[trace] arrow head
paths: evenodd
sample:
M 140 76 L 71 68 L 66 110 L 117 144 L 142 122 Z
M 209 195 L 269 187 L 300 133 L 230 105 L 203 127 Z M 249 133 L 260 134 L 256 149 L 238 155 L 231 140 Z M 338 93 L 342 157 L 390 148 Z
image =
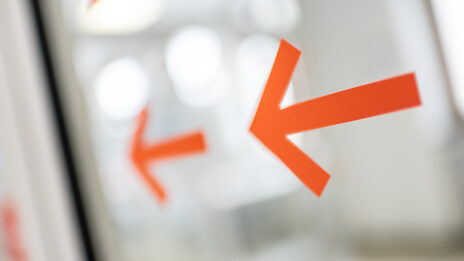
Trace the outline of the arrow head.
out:
M 250 132 L 254 134 L 260 140 L 266 136 L 280 136 L 283 134 L 280 130 L 279 117 L 280 105 L 290 83 L 292 76 L 297 64 L 301 51 L 282 38 L 280 44 L 277 55 L 266 84 L 254 118 L 250 126 Z
M 149 172 L 149 164 L 156 161 L 198 153 L 204 153 L 206 150 L 206 143 L 203 133 L 200 131 L 193 132 L 167 139 L 153 144 L 148 145 L 144 142 L 143 137 L 146 127 L 148 116 L 148 108 L 145 108 L 140 114 L 138 121 L 136 130 L 134 134 L 130 153 L 130 157 L 136 169 L 160 203 L 163 203 L 166 199 L 166 193 L 162 186 L 157 181 Z
M 160 204 L 164 203 L 166 199 L 166 193 L 162 186 L 153 178 L 149 171 L 148 163 L 150 159 L 146 155 L 146 147 L 145 143 L 143 139 L 143 135 L 145 131 L 148 118 L 148 108 L 144 108 L 140 114 L 138 119 L 137 124 L 136 130 L 134 134 L 131 148 L 130 157 L 134 166 L 143 179 L 148 185 L 150 189 L 154 195 L 158 200 Z
M 285 40 L 282 39 L 272 68 L 254 118 L 250 126 L 250 131 L 255 137 L 281 160 L 304 184 L 318 196 L 321 195 L 331 175 L 326 172 L 289 140 L 287 139 L 286 126 L 286 120 L 282 116 L 280 105 L 291 80 L 294 71 L 301 53 L 302 52 Z

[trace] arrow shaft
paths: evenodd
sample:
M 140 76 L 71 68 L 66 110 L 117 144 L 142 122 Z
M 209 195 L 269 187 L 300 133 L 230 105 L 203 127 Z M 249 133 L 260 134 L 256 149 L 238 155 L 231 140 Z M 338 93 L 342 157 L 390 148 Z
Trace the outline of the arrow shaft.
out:
M 168 139 L 163 141 L 149 146 L 144 149 L 144 157 L 149 160 L 158 160 L 177 157 L 206 151 L 206 148 L 203 134 L 199 131 L 183 135 Z
M 421 105 L 414 74 L 410 73 L 360 86 L 290 106 L 278 113 L 286 134 L 291 134 L 338 124 L 370 117 L 379 115 L 416 106 Z

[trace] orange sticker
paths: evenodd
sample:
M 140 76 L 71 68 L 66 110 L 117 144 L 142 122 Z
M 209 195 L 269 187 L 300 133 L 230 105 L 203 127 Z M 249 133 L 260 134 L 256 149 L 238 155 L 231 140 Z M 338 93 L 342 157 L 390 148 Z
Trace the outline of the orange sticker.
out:
M 88 7 L 90 8 L 91 7 L 95 4 L 101 0 L 90 0 Z
M 141 176 L 160 203 L 164 202 L 166 199 L 166 193 L 162 186 L 158 182 L 150 173 L 148 169 L 149 163 L 166 159 L 179 157 L 199 153 L 204 153 L 206 149 L 205 141 L 203 133 L 199 131 L 171 138 L 149 145 L 144 142 L 143 137 L 145 130 L 148 117 L 148 110 L 146 107 L 141 113 L 139 117 L 137 127 L 133 139 L 131 151 L 131 159 L 137 170 Z
M 329 174 L 289 140 L 285 136 L 296 133 L 320 128 L 379 115 L 417 106 L 421 104 L 414 73 L 410 73 L 349 89 L 296 104 L 280 110 L 280 104 L 289 84 L 300 55 L 301 51 L 286 41 L 282 39 L 270 74 L 262 95 L 257 111 L 250 127 L 250 132 L 281 160 L 307 187 L 320 197 L 330 178 Z
M 25 261 L 27 260 L 25 251 L 22 242 L 19 230 L 19 223 L 16 209 L 11 202 L 7 201 L 8 202 L 4 202 L 1 208 L 1 218 L 2 228 L 4 233 L 5 239 L 5 244 L 6 252 L 11 259 L 15 261 Z

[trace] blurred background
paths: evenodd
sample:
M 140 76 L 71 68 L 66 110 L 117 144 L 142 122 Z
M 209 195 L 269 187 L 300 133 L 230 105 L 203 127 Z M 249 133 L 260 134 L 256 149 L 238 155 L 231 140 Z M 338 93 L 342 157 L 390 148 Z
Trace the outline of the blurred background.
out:
M 464 260 L 464 76 L 464 2 L 457 0 L 349 0 L 195 0 L 20 0 L 0 2 L 0 224 L 1 260 L 21 261 L 28 260 L 229 260 L 233 261 L 314 260 Z M 318 198 L 299 181 L 285 166 L 250 134 L 248 130 L 282 37 L 303 51 L 282 107 L 349 88 L 410 72 L 415 72 L 423 105 L 417 108 L 294 135 L 289 138 L 332 176 L 322 196 Z M 149 164 L 151 173 L 167 191 L 167 201 L 160 205 L 131 162 L 130 151 L 138 116 L 146 106 L 149 110 L 148 125 L 143 137 L 149 144 L 195 130 L 204 131 L 208 149 L 206 153 Z

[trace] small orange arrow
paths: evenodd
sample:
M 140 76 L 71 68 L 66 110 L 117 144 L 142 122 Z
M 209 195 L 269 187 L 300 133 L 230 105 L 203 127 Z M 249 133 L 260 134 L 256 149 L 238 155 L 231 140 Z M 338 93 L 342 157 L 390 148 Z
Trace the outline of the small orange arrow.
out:
M 280 104 L 286 91 L 299 58 L 301 51 L 282 39 L 270 74 L 262 95 L 257 111 L 250 127 L 250 132 L 270 150 L 313 192 L 320 197 L 330 178 L 329 174 L 319 166 L 301 150 L 286 138 L 287 135 L 309 130 L 316 129 L 396 111 L 420 105 L 421 103 L 414 73 L 407 74 L 360 86 L 293 105 L 280 110 Z
M 149 162 L 159 161 L 165 159 L 179 157 L 197 153 L 204 153 L 206 149 L 205 141 L 203 133 L 199 131 L 167 139 L 151 145 L 146 144 L 143 139 L 143 135 L 145 131 L 148 115 L 148 108 L 146 108 L 140 113 L 137 126 L 133 139 L 131 151 L 131 160 L 144 181 L 145 181 L 160 203 L 163 203 L 166 199 L 166 193 L 162 186 L 158 182 L 150 173 L 148 169 Z

